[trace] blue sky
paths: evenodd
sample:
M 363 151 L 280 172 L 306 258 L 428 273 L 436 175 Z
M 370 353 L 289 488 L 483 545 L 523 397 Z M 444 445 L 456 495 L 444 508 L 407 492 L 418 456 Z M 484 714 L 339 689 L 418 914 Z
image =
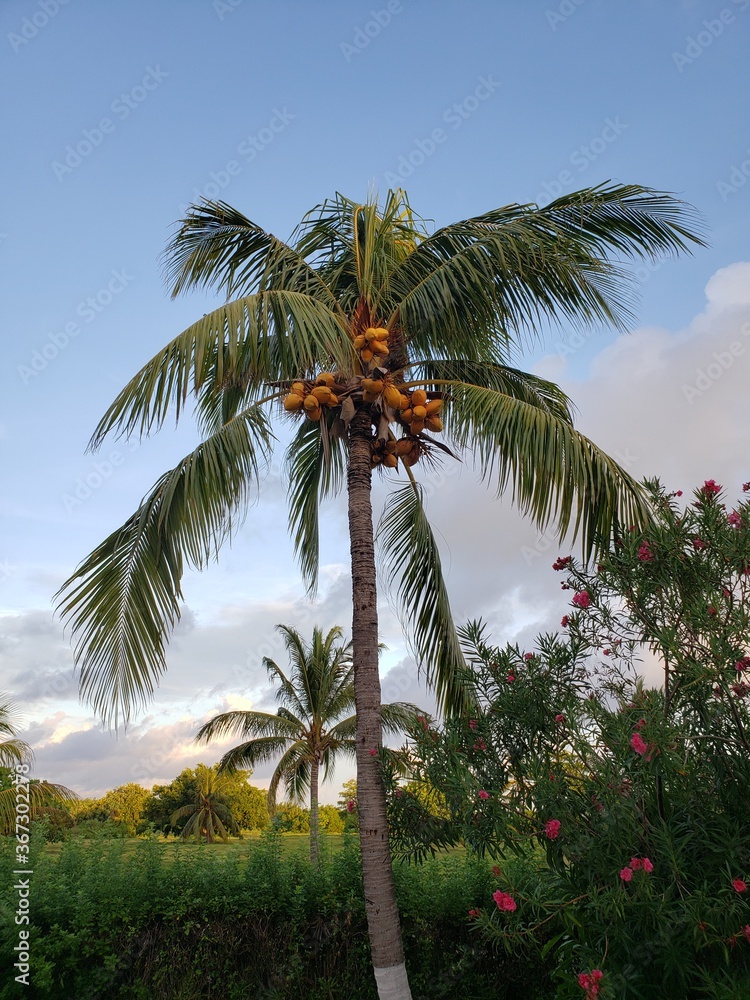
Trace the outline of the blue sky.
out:
M 51 617 L 51 596 L 81 558 L 127 517 L 160 473 L 195 444 L 190 425 L 138 445 L 107 442 L 96 456 L 84 453 L 88 437 L 117 390 L 159 347 L 216 303 L 204 294 L 169 300 L 158 260 L 182 208 L 198 195 L 222 198 L 284 238 L 305 211 L 336 191 L 358 198 L 401 177 L 416 211 L 440 225 L 510 202 L 548 201 L 555 195 L 611 179 L 673 191 L 703 213 L 711 247 L 635 274 L 641 299 L 630 339 L 599 329 L 580 342 L 563 330 L 525 359 L 526 366 L 560 379 L 580 407 L 582 427 L 640 474 L 663 473 L 687 487 L 721 474 L 732 497 L 745 478 L 744 352 L 694 397 L 686 391 L 750 317 L 748 227 L 750 192 L 749 60 L 750 0 L 507 2 L 269 3 L 240 0 L 94 3 L 90 0 L 9 2 L 0 11 L 4 113 L 6 193 L 0 227 L 4 324 L 0 439 L 5 469 L 0 528 L 0 687 L 18 702 L 44 774 L 90 792 L 132 779 L 135 760 L 150 761 L 139 781 L 165 780 L 199 758 L 187 739 L 205 715 L 229 704 L 272 704 L 259 663 L 261 647 L 282 654 L 272 635 L 274 622 L 349 624 L 342 509 L 330 508 L 320 604 L 311 608 L 302 594 L 286 535 L 281 468 L 273 466 L 239 540 L 207 573 L 186 577 L 186 616 L 170 652 L 170 669 L 152 707 L 115 741 L 77 700 L 69 646 Z M 557 552 L 504 503 L 494 504 L 466 469 L 449 471 L 433 491 L 436 523 L 444 538 L 457 617 L 485 613 L 502 638 L 525 638 L 559 617 L 560 597 L 546 570 Z M 422 699 L 395 616 L 383 601 L 384 663 L 395 695 Z

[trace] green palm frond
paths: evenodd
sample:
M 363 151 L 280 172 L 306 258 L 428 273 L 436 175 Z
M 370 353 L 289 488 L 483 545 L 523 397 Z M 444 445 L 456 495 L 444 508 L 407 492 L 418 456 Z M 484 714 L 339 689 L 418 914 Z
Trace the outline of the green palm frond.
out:
M 277 738 L 296 739 L 304 725 L 290 713 L 283 715 L 244 710 L 234 710 L 215 716 L 202 726 L 195 737 L 195 741 L 206 743 L 214 739 L 219 739 L 229 736 L 236 736 L 241 738 L 273 736 Z
M 138 372 L 118 395 L 99 423 L 88 446 L 95 450 L 109 433 L 146 435 L 161 427 L 173 407 L 176 421 L 182 414 L 188 396 L 206 392 L 219 392 L 228 382 L 240 386 L 256 400 L 268 390 L 269 383 L 292 380 L 312 371 L 325 358 L 345 372 L 352 368 L 354 357 L 350 341 L 330 309 L 304 293 L 279 289 L 256 293 L 223 305 L 203 317 L 174 339 Z
M 541 209 L 528 205 L 510 205 L 440 229 L 422 242 L 391 276 L 390 285 L 399 297 L 397 312 L 413 353 L 424 358 L 449 354 L 479 362 L 519 344 L 519 338 L 547 323 L 585 326 L 601 320 L 623 330 L 632 319 L 633 281 L 612 254 L 652 259 L 656 254 L 673 253 L 686 249 L 689 242 L 704 245 L 700 236 L 686 227 L 691 218 L 690 210 L 668 194 L 636 186 L 613 185 L 578 191 Z
M 490 389 L 544 410 L 562 420 L 572 422 L 574 408 L 572 402 L 563 390 L 554 383 L 533 374 L 500 364 L 482 364 L 461 359 L 449 360 L 428 360 L 412 366 L 408 374 L 408 379 L 418 381 L 421 377 L 426 382 L 455 381 L 468 383 Z
M 274 812 L 278 785 L 283 781 L 287 792 L 299 801 L 303 801 L 305 793 L 310 788 L 310 756 L 309 747 L 306 742 L 301 740 L 288 747 L 279 761 L 271 778 L 268 791 L 269 811 Z
M 498 495 L 510 486 L 513 500 L 522 513 L 530 515 L 542 531 L 554 520 L 560 538 L 570 530 L 574 538 L 580 534 L 586 557 L 609 543 L 618 524 L 645 526 L 651 518 L 646 492 L 624 469 L 574 428 L 568 419 L 562 419 L 543 409 L 494 390 L 455 382 L 450 385 L 451 404 L 446 408 L 446 431 L 458 449 L 470 449 L 483 479 L 496 478 Z
M 30 819 L 36 819 L 42 810 L 52 807 L 64 807 L 66 803 L 75 801 L 80 798 L 75 792 L 65 786 L 53 782 L 31 780 L 28 785 L 30 809 Z M 17 795 L 15 786 L 0 790 L 0 835 L 8 835 L 15 831 Z
M 57 608 L 64 620 L 71 623 L 81 675 L 81 692 L 105 721 L 127 722 L 133 711 L 149 697 L 165 668 L 164 645 L 178 617 L 184 560 L 197 567 L 204 566 L 243 516 L 249 488 L 256 482 L 270 443 L 270 434 L 264 413 L 252 407 L 219 430 L 161 478 L 128 521 L 95 549 L 56 595 Z
M 438 702 L 445 711 L 457 712 L 469 706 L 470 690 L 464 681 L 466 668 L 454 624 L 437 545 L 424 510 L 422 486 L 412 480 L 409 484 L 393 492 L 388 496 L 377 530 L 389 584 L 396 585 L 401 612 L 409 632 L 419 668 L 424 669 L 427 682 L 435 687 Z
M 275 736 L 267 736 L 244 742 L 231 749 L 224 754 L 219 762 L 219 771 L 232 773 L 237 770 L 253 769 L 262 764 L 271 761 L 280 753 L 286 752 L 289 748 L 290 739 L 294 739 L 294 736 L 279 735 Z M 301 745 L 297 738 L 293 746 Z
M 228 298 L 257 289 L 292 289 L 318 299 L 338 315 L 345 324 L 345 317 L 330 288 L 297 250 L 266 231 L 226 203 L 203 199 L 200 204 L 191 206 L 164 254 L 166 276 L 174 298 L 185 291 L 196 288 L 215 288 L 224 291 Z
M 287 452 L 286 464 L 289 504 L 289 525 L 304 582 L 311 596 L 316 591 L 319 565 L 319 509 L 322 500 L 337 495 L 342 488 L 346 467 L 346 441 L 331 432 L 337 417 L 331 413 L 316 423 L 307 420 L 302 422 Z

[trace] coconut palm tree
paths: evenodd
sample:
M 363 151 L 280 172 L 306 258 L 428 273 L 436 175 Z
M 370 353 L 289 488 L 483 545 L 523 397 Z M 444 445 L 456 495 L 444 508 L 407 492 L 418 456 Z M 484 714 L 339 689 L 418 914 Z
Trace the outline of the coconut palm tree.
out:
M 332 775 L 337 757 L 342 754 L 355 758 L 356 714 L 351 714 L 355 704 L 351 643 L 340 644 L 342 629 L 334 626 L 324 637 L 321 629 L 314 627 L 311 642 L 307 645 L 298 631 L 285 624 L 276 628 L 282 635 L 291 663 L 290 676 L 286 675 L 276 662 L 265 656 L 263 661 L 272 683 L 277 686 L 276 697 L 281 704 L 276 715 L 257 711 L 232 711 L 215 716 L 199 730 L 196 740 L 205 742 L 228 735 L 238 736 L 246 741 L 226 752 L 219 763 L 219 769 L 253 768 L 282 754 L 271 778 L 268 792 L 269 810 L 274 812 L 278 787 L 283 780 L 289 797 L 302 803 L 310 796 L 310 858 L 316 864 L 319 856 L 318 798 L 321 765 L 323 782 Z M 420 709 L 405 703 L 381 705 L 382 731 L 392 733 L 402 730 L 413 721 Z
M 198 842 L 204 839 L 210 844 L 220 837 L 226 843 L 230 832 L 237 832 L 237 826 L 225 797 L 229 789 L 228 776 L 219 774 L 217 769 L 200 764 L 196 768 L 196 793 L 194 801 L 174 811 L 169 821 L 174 825 L 180 818 L 189 817 L 181 833 L 182 839 L 188 839 L 193 835 Z
M 385 582 L 394 584 L 417 658 L 444 708 L 460 709 L 468 703 L 461 657 L 436 543 L 423 507 L 415 466 L 463 452 L 542 529 L 551 524 L 580 536 L 586 554 L 610 538 L 617 523 L 644 524 L 650 513 L 642 490 L 625 471 L 573 427 L 571 402 L 555 384 L 513 367 L 514 354 L 547 323 L 585 326 L 603 321 L 625 330 L 631 318 L 627 263 L 682 251 L 701 240 L 690 210 L 670 195 L 637 186 L 611 185 L 574 192 L 544 207 L 513 204 L 433 231 L 412 209 L 401 190 L 361 203 L 338 195 L 307 214 L 287 243 L 225 204 L 206 201 L 189 209 L 165 255 L 173 295 L 197 288 L 217 289 L 228 298 L 167 344 L 121 391 L 93 433 L 94 449 L 110 434 L 148 435 L 174 413 L 179 421 L 193 396 L 201 444 L 161 478 L 126 523 L 96 548 L 61 589 L 58 606 L 74 632 L 82 695 L 115 726 L 147 700 L 166 667 L 164 647 L 179 614 L 183 565 L 204 566 L 234 529 L 272 444 L 271 415 L 288 418 L 296 428 L 288 454 L 290 528 L 304 578 L 312 591 L 317 580 L 319 503 L 346 488 L 351 552 L 357 767 L 364 886 L 373 961 L 380 997 L 409 998 L 389 855 L 385 795 L 375 750 L 381 743 L 377 600 L 371 483 L 374 468 L 396 486 L 388 497 L 378 531 L 386 569 Z
M 33 762 L 34 755 L 30 745 L 18 737 L 19 727 L 13 703 L 0 695 L 0 784 L 4 785 L 10 781 L 10 770 L 20 764 L 24 769 L 22 774 L 27 774 Z M 29 818 L 38 818 L 44 810 L 57 813 L 62 812 L 65 802 L 76 800 L 79 796 L 66 786 L 50 782 L 30 779 L 28 785 L 28 802 L 30 809 Z M 17 799 L 16 789 L 13 784 L 8 787 L 0 787 L 0 834 L 8 834 L 15 830 Z

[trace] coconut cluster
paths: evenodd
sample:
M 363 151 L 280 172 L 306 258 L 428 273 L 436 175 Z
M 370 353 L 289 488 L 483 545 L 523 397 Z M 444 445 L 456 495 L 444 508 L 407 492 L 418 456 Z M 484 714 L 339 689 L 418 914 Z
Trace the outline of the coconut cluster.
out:
M 409 468 L 428 450 L 427 439 L 420 437 L 424 431 L 439 432 L 444 428 L 439 415 L 444 405 L 439 393 L 429 393 L 423 389 L 410 389 L 381 363 L 389 354 L 389 331 L 384 327 L 369 327 L 353 339 L 353 345 L 359 356 L 364 374 L 348 379 L 343 375 L 326 372 L 320 374 L 314 381 L 294 381 L 283 401 L 284 409 L 290 413 L 303 412 L 307 419 L 318 422 L 326 410 L 338 410 L 341 426 L 345 426 L 353 416 L 358 402 L 372 407 L 374 425 L 378 425 L 378 435 L 372 445 L 372 467 L 397 468 L 400 460 Z M 394 430 L 401 433 L 397 438 Z
M 303 410 L 307 418 L 313 421 L 320 421 L 324 408 L 334 408 L 339 405 L 339 397 L 338 393 L 344 391 L 345 386 L 337 384 L 335 376 L 331 373 L 321 373 L 313 383 L 298 381 L 292 383 L 288 394 L 283 401 L 284 408 L 288 412 L 295 412 Z

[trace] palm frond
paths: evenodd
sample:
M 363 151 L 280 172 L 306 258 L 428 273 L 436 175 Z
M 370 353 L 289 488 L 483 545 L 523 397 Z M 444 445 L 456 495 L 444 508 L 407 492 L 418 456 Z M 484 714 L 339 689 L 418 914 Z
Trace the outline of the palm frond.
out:
M 54 597 L 63 620 L 72 624 L 82 695 L 106 721 L 127 722 L 134 710 L 147 701 L 165 668 L 164 645 L 178 617 L 184 560 L 197 567 L 205 565 L 243 516 L 249 488 L 258 478 L 260 463 L 266 459 L 271 437 L 264 413 L 252 407 L 219 430 L 162 477 L 129 520 L 93 551 Z
M 510 205 L 440 229 L 419 245 L 390 277 L 391 286 L 401 299 L 395 308 L 413 353 L 425 359 L 446 353 L 476 361 L 489 360 L 547 322 L 585 326 L 600 320 L 624 330 L 632 320 L 634 280 L 614 256 L 636 259 L 688 250 L 689 243 L 704 245 L 701 236 L 695 232 L 695 212 L 670 195 L 634 185 L 610 185 L 575 192 L 541 209 L 531 205 Z
M 245 398 L 256 400 L 269 391 L 269 384 L 293 380 L 325 363 L 348 371 L 352 366 L 354 356 L 348 335 L 328 307 L 304 293 L 279 289 L 261 292 L 227 303 L 207 314 L 175 338 L 140 370 L 117 396 L 95 429 L 89 447 L 94 450 L 110 432 L 119 436 L 146 435 L 162 426 L 171 409 L 179 421 L 189 395 L 218 393 L 228 384 L 241 388 Z
M 237 770 L 252 769 L 271 760 L 279 754 L 288 751 L 290 739 L 294 739 L 294 736 L 265 736 L 242 743 L 232 748 L 223 755 L 219 762 L 219 771 L 232 773 Z M 297 738 L 293 746 L 297 746 L 301 743 Z
M 645 526 L 652 519 L 646 491 L 617 463 L 572 426 L 568 419 L 562 419 L 544 409 L 494 390 L 455 382 L 450 387 L 451 402 L 446 411 L 446 431 L 458 449 L 470 449 L 483 479 L 495 477 L 498 495 L 510 487 L 513 500 L 523 514 L 529 514 L 541 531 L 554 521 L 561 539 L 569 530 L 574 538 L 580 535 L 586 557 L 609 544 L 619 524 Z
M 265 713 L 256 711 L 234 710 L 214 716 L 202 726 L 196 735 L 195 741 L 207 743 L 214 739 L 219 739 L 229 736 L 237 736 L 241 738 L 270 736 L 278 738 L 291 739 L 297 738 L 302 728 L 300 721 L 287 715 Z
M 467 707 L 471 692 L 464 682 L 465 666 L 452 615 L 437 545 L 423 507 L 423 492 L 421 486 L 412 480 L 410 484 L 396 490 L 388 496 L 377 530 L 386 568 L 388 582 L 393 585 L 398 581 L 399 606 L 413 646 L 419 668 L 425 670 L 426 679 L 435 689 L 439 704 L 446 711 L 457 712 Z
M 285 473 L 289 487 L 289 525 L 304 581 L 310 594 L 314 594 L 317 586 L 319 563 L 319 508 L 322 500 L 337 495 L 342 487 L 346 465 L 345 441 L 331 433 L 331 427 L 337 417 L 331 413 L 316 423 L 306 420 L 302 422 L 287 452 Z

